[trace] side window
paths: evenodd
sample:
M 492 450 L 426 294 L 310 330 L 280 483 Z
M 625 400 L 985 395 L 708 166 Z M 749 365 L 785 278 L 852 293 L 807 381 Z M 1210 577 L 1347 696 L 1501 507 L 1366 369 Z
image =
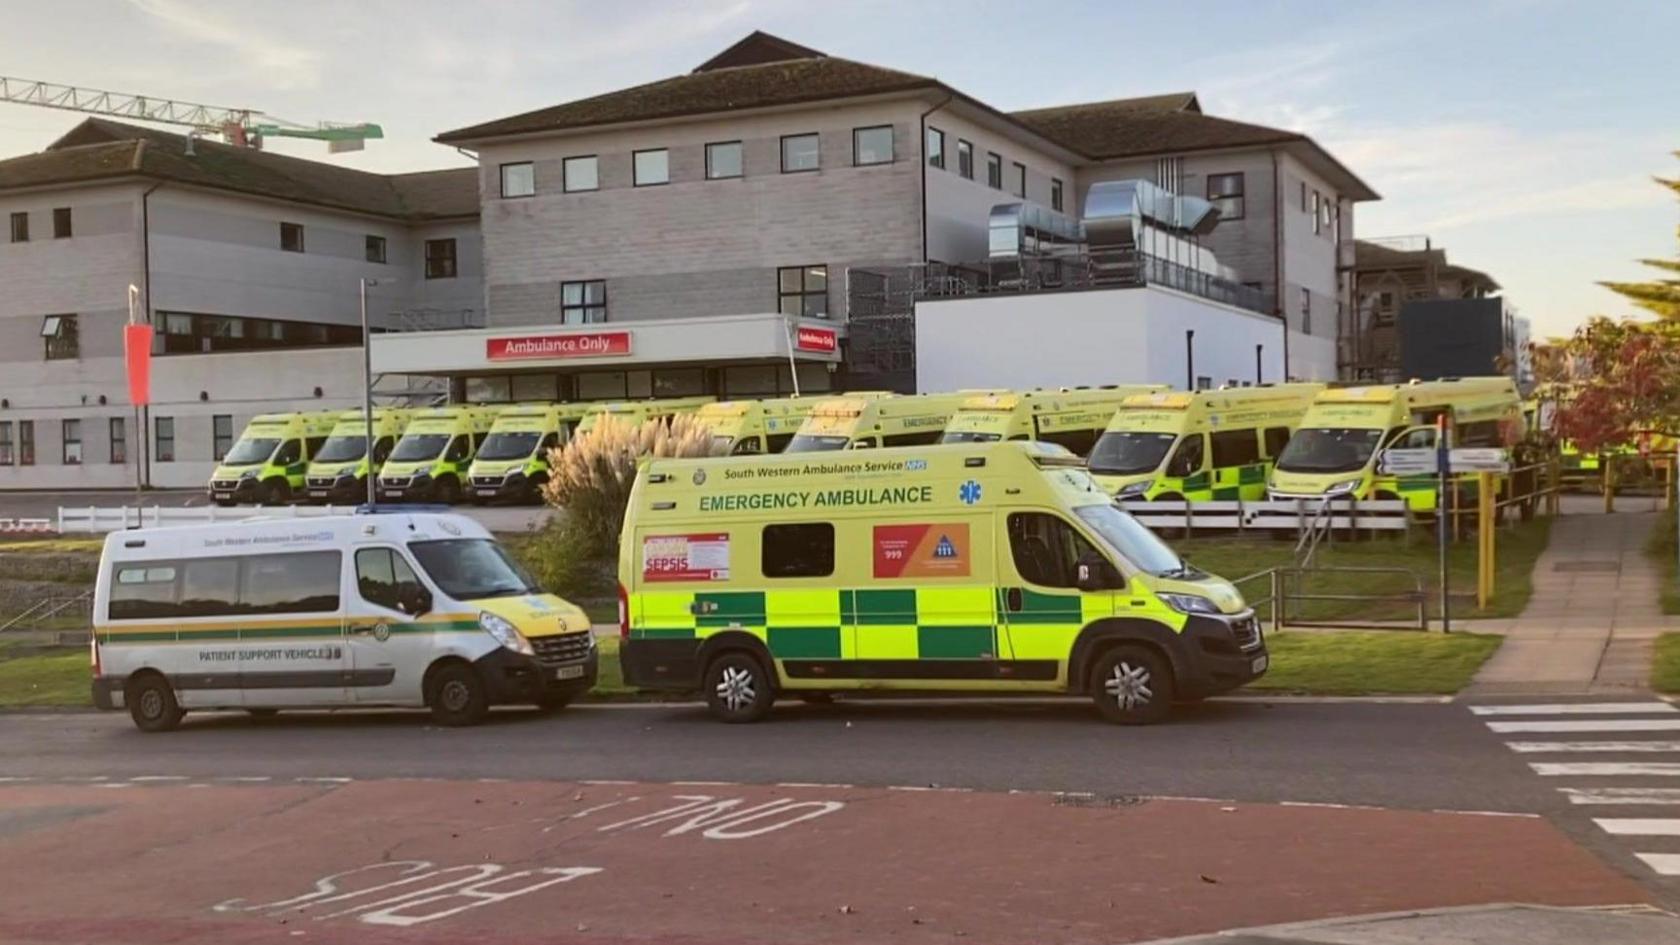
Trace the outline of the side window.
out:
M 1079 456 L 1087 455 L 1094 444 L 1098 431 L 1089 429 L 1075 429 L 1046 433 L 1040 432 L 1037 438 L 1043 441 L 1063 446 Z
M 1058 588 L 1073 588 L 1077 586 L 1078 564 L 1082 558 L 1097 552 L 1072 526 L 1056 516 L 1043 513 L 1011 513 L 1007 525 L 1012 558 L 1016 571 L 1024 581 L 1040 586 Z
M 274 456 L 273 463 L 278 466 L 290 466 L 300 461 L 302 457 L 302 443 L 297 440 L 286 440 Z
M 1414 428 L 1404 433 L 1394 441 L 1393 447 L 1403 449 L 1433 449 L 1436 444 L 1435 429 L 1431 427 L 1424 427 L 1420 428 Z
M 936 444 L 942 436 L 942 430 L 936 429 L 930 432 L 907 433 L 888 436 L 884 436 L 882 440 L 883 446 L 888 447 L 928 445 Z
M 762 453 L 761 439 L 758 435 L 738 438 L 731 451 L 732 455 L 755 455 Z
M 1454 439 L 1455 445 L 1469 447 L 1495 447 L 1503 445 L 1500 430 L 1500 422 L 1495 420 L 1466 424 L 1457 428 Z
M 1189 477 L 1202 469 L 1204 457 L 1204 434 L 1194 434 L 1182 438 L 1166 468 L 1166 475 L 1178 478 Z
M 394 438 L 390 436 L 385 436 L 375 440 L 374 455 L 374 459 L 376 463 L 383 463 L 391 452 L 394 446 Z
M 856 450 L 877 448 L 879 444 L 875 438 L 871 437 L 861 437 L 853 440 L 847 448 Z
M 314 552 L 252 556 L 245 559 L 241 587 L 242 612 L 256 614 L 317 613 L 336 611 L 339 605 L 341 578 L 341 554 L 336 551 Z
M 1268 427 L 1264 431 L 1265 454 L 1270 457 L 1277 457 L 1285 447 L 1290 437 L 1290 430 L 1286 427 Z
M 239 613 L 239 581 L 240 561 L 236 558 L 190 560 L 183 562 L 176 614 L 181 617 L 210 616 L 222 616 Z
M 320 451 L 326 440 L 326 437 L 311 437 L 306 440 L 308 451 L 308 456 L 312 458 L 316 456 Z
M 826 577 L 833 574 L 835 558 L 835 534 L 833 524 L 825 523 L 778 524 L 765 526 L 761 534 L 761 569 L 764 577 L 771 578 Z
M 559 444 L 559 432 L 550 432 L 544 436 L 538 446 L 536 455 L 546 462 L 549 451 L 553 449 Z
M 1255 430 L 1250 429 L 1215 432 L 1211 436 L 1212 465 L 1216 468 L 1227 468 L 1244 466 L 1260 461 Z
M 779 453 L 783 451 L 794 436 L 794 433 L 770 435 L 767 439 L 767 452 L 772 453 Z
M 111 583 L 107 617 L 112 620 L 133 619 L 158 619 L 176 617 L 175 590 L 178 569 L 168 561 L 117 565 Z
M 369 548 L 357 551 L 355 560 L 357 573 L 358 592 L 363 599 L 386 608 L 412 614 L 419 609 L 416 605 L 421 587 L 417 577 L 405 558 L 388 548 Z
M 457 435 L 451 443 L 444 457 L 446 461 L 457 462 L 464 460 L 470 455 L 469 438 L 464 435 Z

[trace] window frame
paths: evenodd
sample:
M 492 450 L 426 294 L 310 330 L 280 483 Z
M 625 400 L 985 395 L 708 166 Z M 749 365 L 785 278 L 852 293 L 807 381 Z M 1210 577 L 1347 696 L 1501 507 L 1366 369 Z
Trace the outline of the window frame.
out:
M 52 209 L 53 233 L 53 239 L 69 239 L 73 237 L 73 207 L 57 207 Z
M 108 422 L 108 462 L 112 464 L 123 465 L 127 463 L 126 417 L 109 417 Z
M 1050 182 L 1050 203 L 1052 211 L 1064 212 L 1064 183 L 1060 178 L 1051 177 Z
M 973 143 L 964 139 L 958 138 L 956 148 L 959 178 L 973 181 L 974 177 L 974 148 Z
M 826 263 L 819 263 L 794 266 L 779 266 L 776 273 L 777 311 L 794 317 L 827 319 L 831 317 L 829 310 L 829 293 L 831 286 L 830 278 L 828 273 L 829 267 Z M 800 289 L 796 292 L 790 292 L 783 289 L 783 274 L 790 271 L 800 272 Z M 817 314 L 806 314 L 806 299 L 820 297 L 822 301 L 822 311 Z M 822 269 L 822 287 L 819 291 L 810 287 L 811 270 Z M 785 300 L 797 297 L 800 301 L 798 314 L 786 313 L 783 307 Z
M 987 178 L 987 186 L 1000 192 L 1004 190 L 1003 181 L 1003 160 L 1002 155 L 996 152 L 988 151 L 986 160 Z
M 18 466 L 32 466 L 36 464 L 34 425 L 34 419 L 19 419 L 18 424 L 18 442 L 17 440 Z
M 44 316 L 40 333 L 44 344 L 43 353 L 43 360 L 79 360 L 79 321 L 76 313 L 64 313 Z
M 176 462 L 174 416 L 159 416 L 154 418 L 154 459 L 158 462 Z
M 281 251 L 302 254 L 306 253 L 305 226 L 300 223 L 279 221 L 280 237 L 279 247 Z M 295 248 L 288 245 L 288 234 L 295 235 Z
M 745 151 L 743 141 L 739 140 L 709 142 L 704 145 L 705 176 L 707 180 L 720 180 L 739 179 L 744 177 L 745 163 Z M 713 148 L 731 147 L 736 148 L 736 157 L 737 171 L 732 174 L 721 174 L 715 173 L 713 158 Z
M 424 279 L 456 279 L 459 275 L 457 238 L 452 237 L 425 240 L 423 246 L 423 259 Z M 433 255 L 433 246 L 441 248 L 447 244 L 448 254 Z M 443 272 L 441 264 L 447 259 L 447 272 Z M 434 271 L 434 262 L 441 265 Z
M 944 170 L 947 164 L 945 153 L 946 136 L 944 131 L 932 126 L 927 126 L 924 144 L 927 166 Z
M 388 245 L 386 237 L 376 234 L 364 234 L 364 253 L 366 262 L 384 265 L 388 263 Z
M 661 186 L 668 185 L 671 181 L 670 152 L 668 147 L 632 150 L 632 186 L 636 188 Z M 653 155 L 661 153 L 664 157 L 664 166 L 663 179 L 645 182 L 641 180 L 641 169 L 639 165 L 639 159 L 644 155 Z
M 63 418 L 61 422 L 61 465 L 72 465 L 79 466 L 84 464 L 84 456 L 83 443 L 81 432 L 81 418 Z M 75 446 L 73 458 L 71 447 Z
M 1319 234 L 1322 232 L 1320 211 L 1321 199 L 1320 193 L 1316 190 L 1312 190 L 1311 196 L 1312 233 Z
M 11 466 L 15 464 L 16 454 L 16 442 L 14 438 L 14 420 L 0 420 L 0 466 Z
M 1024 163 L 1017 161 L 1011 163 L 1018 189 L 1009 191 L 1012 195 L 1025 201 L 1027 192 L 1027 168 Z
M 521 199 L 535 196 L 536 187 L 534 161 L 519 161 L 502 163 L 498 165 L 499 195 L 501 199 Z M 529 168 L 529 189 L 522 193 L 509 193 L 509 170 L 517 168 Z
M 1234 428 L 1210 432 L 1208 446 L 1212 468 L 1216 469 L 1239 467 L 1260 463 L 1263 457 L 1258 430 L 1251 427 Z M 1237 452 L 1239 458 L 1243 458 L 1242 462 L 1225 462 L 1221 460 L 1230 458 L 1233 450 Z M 1237 436 L 1241 436 L 1241 443 L 1236 440 Z
M 560 325 L 585 325 L 606 323 L 609 319 L 607 288 L 606 279 L 587 279 L 583 280 L 565 280 L 560 283 Z M 568 287 L 579 287 L 581 301 L 574 303 L 568 303 L 566 297 Z M 589 288 L 594 285 L 600 285 L 600 297 L 598 303 L 589 300 Z M 567 319 L 568 312 L 580 312 L 584 315 L 581 321 L 571 321 Z M 597 320 L 590 320 L 589 313 L 598 308 L 601 317 Z
M 401 589 L 404 583 L 398 573 L 398 562 L 406 569 L 415 587 L 423 591 L 427 588 L 417 569 L 399 549 L 389 545 L 376 545 L 356 548 L 352 557 L 352 571 L 355 581 L 355 593 L 362 601 L 398 613 L 413 615 L 410 610 L 402 606 Z M 370 597 L 364 589 L 362 568 L 363 554 L 385 553 L 390 566 L 392 587 L 396 601 L 390 603 Z
M 832 521 L 808 521 L 804 522 L 773 522 L 762 525 L 758 535 L 760 547 L 760 575 L 767 580 L 808 580 L 834 577 L 837 556 L 837 531 Z M 772 547 L 771 532 L 778 532 L 777 542 L 787 541 L 779 536 L 781 532 L 795 529 L 810 533 L 826 531 L 827 543 L 826 571 L 813 569 L 790 572 L 786 563 L 774 571 L 769 568 Z M 779 555 L 779 560 L 785 562 L 791 560 L 787 555 Z M 816 568 L 820 568 L 822 559 L 818 556 Z M 778 545 L 778 550 L 785 550 Z
M 852 166 L 861 167 L 885 165 L 894 163 L 896 158 L 896 128 L 891 124 L 866 125 L 852 128 Z M 885 159 L 866 161 L 862 160 L 859 135 L 866 133 L 885 131 L 887 135 L 887 153 Z
M 30 241 L 29 215 L 28 211 L 15 211 L 10 214 L 10 243 L 24 243 Z
M 212 460 L 220 464 L 234 444 L 235 440 L 233 433 L 233 419 L 231 414 L 212 414 Z M 222 426 L 224 420 L 226 431 L 224 434 Z
M 1246 216 L 1246 175 L 1244 171 L 1207 174 L 1204 187 L 1206 199 L 1221 210 L 1220 222 L 1231 220 L 1243 220 Z M 1215 193 L 1215 181 L 1227 181 L 1234 178 L 1238 187 L 1234 193 Z M 1233 215 L 1225 215 L 1222 202 L 1231 200 L 1236 202 L 1237 212 Z
M 821 136 L 819 132 L 805 132 L 780 136 L 779 143 L 779 160 L 780 172 L 784 174 L 797 173 L 810 173 L 820 171 L 821 167 Z M 788 160 L 788 145 L 790 141 L 809 138 L 817 143 L 815 163 L 809 167 L 790 168 Z
M 567 193 L 581 193 L 594 192 L 600 190 L 599 154 L 586 154 L 566 157 L 562 159 L 562 192 Z M 573 186 L 573 174 L 572 169 L 574 165 L 585 161 L 590 162 L 593 178 L 593 182 L 589 187 Z

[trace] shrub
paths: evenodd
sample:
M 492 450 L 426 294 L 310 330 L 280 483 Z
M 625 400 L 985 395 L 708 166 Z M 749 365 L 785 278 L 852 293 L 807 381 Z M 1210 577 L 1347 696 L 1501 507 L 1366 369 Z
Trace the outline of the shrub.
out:
M 543 489 L 544 501 L 561 511 L 567 538 L 578 545 L 577 552 L 586 557 L 613 557 L 639 464 L 644 458 L 695 457 L 710 455 L 711 431 L 689 414 L 653 420 L 634 427 L 609 414 L 600 417 L 598 423 L 563 446 L 549 451 L 550 477 Z

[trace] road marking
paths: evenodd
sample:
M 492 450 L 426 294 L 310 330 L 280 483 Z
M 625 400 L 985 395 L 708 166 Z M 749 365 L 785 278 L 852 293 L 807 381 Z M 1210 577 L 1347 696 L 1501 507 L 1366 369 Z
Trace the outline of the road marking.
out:
M 1680 805 L 1680 788 L 1627 788 L 1605 787 L 1601 788 L 1558 788 L 1573 805 Z
M 839 783 L 807 782 L 777 782 L 775 786 L 787 788 L 845 789 L 855 787 L 851 784 Z
M 1680 741 L 1653 740 L 1649 741 L 1597 741 L 1575 742 L 1506 742 L 1507 746 L 1517 753 L 1611 752 L 1680 752 Z
M 1453 815 L 1474 816 L 1507 817 L 1539 819 L 1542 815 L 1536 813 L 1526 812 L 1494 811 L 1486 810 L 1469 810 L 1435 809 L 1432 813 Z
M 1594 823 L 1609 834 L 1621 836 L 1680 836 L 1680 818 L 1595 818 Z
M 172 775 L 144 775 L 130 778 L 129 780 L 136 783 L 155 782 L 172 782 L 188 780 L 186 776 Z
M 1579 762 L 1545 763 L 1530 763 L 1530 767 L 1540 776 L 1680 776 L 1680 763 L 1670 762 L 1605 762 L 1601 763 Z
M 1471 713 L 1480 716 L 1531 715 L 1588 715 L 1666 713 L 1680 712 L 1672 703 L 1658 701 L 1646 702 L 1574 703 L 1470 706 Z
M 298 783 L 313 783 L 336 784 L 350 783 L 353 779 L 348 777 L 296 777 L 291 780 Z
M 1591 720 L 1562 720 L 1491 722 L 1485 724 L 1495 733 L 1559 733 L 1582 732 L 1680 731 L 1680 719 L 1595 719 Z
M 1655 872 L 1661 875 L 1670 876 L 1680 875 L 1680 854 L 1666 853 L 1638 853 L 1634 855 L 1647 864 Z
M 272 780 L 269 776 L 226 776 L 215 778 L 218 782 L 241 783 L 260 783 Z

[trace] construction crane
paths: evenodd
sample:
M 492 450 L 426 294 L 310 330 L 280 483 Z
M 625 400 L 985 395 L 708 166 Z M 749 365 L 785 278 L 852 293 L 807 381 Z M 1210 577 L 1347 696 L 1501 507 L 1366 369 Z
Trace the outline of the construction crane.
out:
M 87 88 L 0 75 L 0 101 L 115 117 L 122 117 L 189 127 L 202 134 L 220 134 L 228 144 L 260 149 L 264 137 L 284 137 L 327 141 L 329 153 L 361 150 L 367 140 L 384 138 L 380 125 L 368 123 L 321 123 L 315 126 L 285 121 L 253 109 L 229 108 L 155 97 Z

